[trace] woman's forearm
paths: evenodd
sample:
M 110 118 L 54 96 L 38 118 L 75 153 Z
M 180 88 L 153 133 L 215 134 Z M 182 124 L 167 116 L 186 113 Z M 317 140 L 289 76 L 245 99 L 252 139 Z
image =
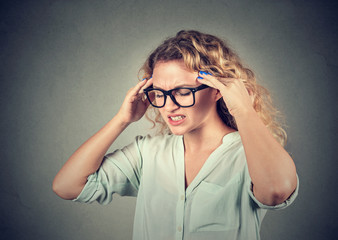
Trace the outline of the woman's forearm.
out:
M 290 156 L 272 135 L 254 110 L 252 111 L 248 111 L 236 117 L 236 121 L 243 144 L 247 160 L 249 173 L 253 183 L 253 191 L 256 198 L 265 205 L 276 205 L 286 200 L 292 193 L 295 189 L 297 184 L 296 171 L 295 164 Z
M 53 191 L 62 198 L 67 199 L 74 199 L 79 195 L 87 181 L 87 177 L 98 169 L 102 162 L 104 156 L 111 145 L 121 133 L 129 124 L 124 122 L 117 116 L 116 116 L 111 120 L 102 128 L 79 147 L 70 157 L 55 177 L 53 183 Z

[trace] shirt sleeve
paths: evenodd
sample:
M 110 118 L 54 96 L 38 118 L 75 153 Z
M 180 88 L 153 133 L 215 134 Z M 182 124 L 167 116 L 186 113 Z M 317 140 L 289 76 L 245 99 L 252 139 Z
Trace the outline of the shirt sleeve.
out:
M 142 155 L 140 149 L 140 145 L 145 141 L 143 137 L 138 136 L 133 143 L 123 148 L 110 153 L 105 156 L 99 169 L 87 178 L 87 182 L 79 196 L 72 201 L 78 202 L 89 203 L 96 201 L 101 204 L 109 204 L 112 200 L 112 196 L 115 192 L 122 196 L 135 196 L 137 195 L 142 173 Z
M 271 205 L 266 205 L 262 203 L 257 199 L 256 198 L 253 193 L 253 185 L 247 169 L 246 168 L 246 172 L 247 178 L 246 183 L 248 192 L 252 200 L 257 204 L 259 208 L 270 210 L 278 210 L 283 209 L 287 207 L 292 204 L 298 195 L 299 187 L 299 179 L 297 174 L 296 178 L 297 176 L 297 185 L 295 191 L 290 195 L 288 199 L 283 202 L 279 204 L 270 206 Z

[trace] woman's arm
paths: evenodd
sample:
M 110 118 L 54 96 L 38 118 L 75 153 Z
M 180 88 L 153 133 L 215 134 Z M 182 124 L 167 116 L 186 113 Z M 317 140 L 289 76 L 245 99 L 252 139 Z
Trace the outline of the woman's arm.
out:
M 148 101 L 142 98 L 143 94 L 143 89 L 151 85 L 153 80 L 147 80 L 138 83 L 135 87 L 129 90 L 121 107 L 117 115 L 102 128 L 79 147 L 70 157 L 55 177 L 53 183 L 53 191 L 62 198 L 67 199 L 74 199 L 80 194 L 87 181 L 87 177 L 98 170 L 102 163 L 103 157 L 111 145 L 130 123 L 138 121 L 144 114 L 149 105 Z
M 262 203 L 266 205 L 276 205 L 285 201 L 293 193 L 296 188 L 297 183 L 296 170 L 293 160 L 280 144 L 276 140 L 263 123 L 258 115 L 255 111 L 252 105 L 252 100 L 243 82 L 238 79 L 222 79 L 221 83 L 217 78 L 207 75 L 199 75 L 205 79 L 199 79 L 200 82 L 208 85 L 219 90 L 224 100 L 231 115 L 235 118 L 244 148 L 249 172 L 253 185 L 253 192 L 256 198 Z
M 287 200 L 297 187 L 296 168 L 292 158 L 276 140 L 263 123 L 255 111 L 251 111 L 243 112 L 235 117 L 239 133 L 241 137 L 245 152 L 249 172 L 253 185 L 253 192 L 256 198 L 262 203 L 266 205 L 277 205 Z

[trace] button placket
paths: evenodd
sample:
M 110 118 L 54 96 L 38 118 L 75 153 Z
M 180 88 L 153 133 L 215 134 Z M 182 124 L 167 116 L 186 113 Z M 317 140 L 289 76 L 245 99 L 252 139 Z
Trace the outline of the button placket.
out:
M 184 225 L 183 227 L 184 221 L 185 203 L 185 196 L 182 192 L 182 194 L 180 194 L 178 199 L 176 213 L 176 220 L 177 228 L 176 226 L 177 231 L 176 238 L 178 240 L 179 238 L 179 240 L 183 239 L 183 231 Z
M 179 177 L 177 179 L 178 193 L 177 197 L 176 214 L 176 240 L 183 240 L 184 226 L 185 202 L 185 179 L 184 158 L 184 154 L 183 137 L 182 137 L 180 138 L 179 138 L 177 155 L 176 156 L 179 163 L 177 170 L 178 171 L 177 173 Z

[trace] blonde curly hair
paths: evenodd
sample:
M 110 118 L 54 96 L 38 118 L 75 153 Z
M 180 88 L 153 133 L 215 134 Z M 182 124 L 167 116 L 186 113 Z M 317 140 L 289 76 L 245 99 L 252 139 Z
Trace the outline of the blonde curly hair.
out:
M 267 89 L 257 83 L 253 71 L 245 67 L 236 53 L 228 47 L 226 43 L 218 37 L 192 30 L 189 31 L 183 30 L 178 32 L 175 36 L 167 39 L 151 53 L 146 61 L 140 70 L 143 74 L 143 78 L 149 79 L 152 75 L 156 63 L 160 61 L 183 60 L 187 68 L 192 71 L 203 71 L 211 73 L 214 76 L 222 78 L 231 78 L 242 79 L 248 91 L 254 96 L 253 107 L 265 125 L 280 144 L 285 147 L 287 135 L 285 131 L 277 120 L 280 114 L 272 104 L 272 100 Z M 146 115 L 147 119 L 151 121 L 154 128 L 158 123 L 160 126 L 158 133 L 162 134 L 167 133 L 171 133 L 169 129 L 156 108 L 150 106 Z M 229 112 L 222 97 L 217 103 L 217 111 L 220 117 L 226 125 L 238 131 L 236 122 L 234 118 Z

